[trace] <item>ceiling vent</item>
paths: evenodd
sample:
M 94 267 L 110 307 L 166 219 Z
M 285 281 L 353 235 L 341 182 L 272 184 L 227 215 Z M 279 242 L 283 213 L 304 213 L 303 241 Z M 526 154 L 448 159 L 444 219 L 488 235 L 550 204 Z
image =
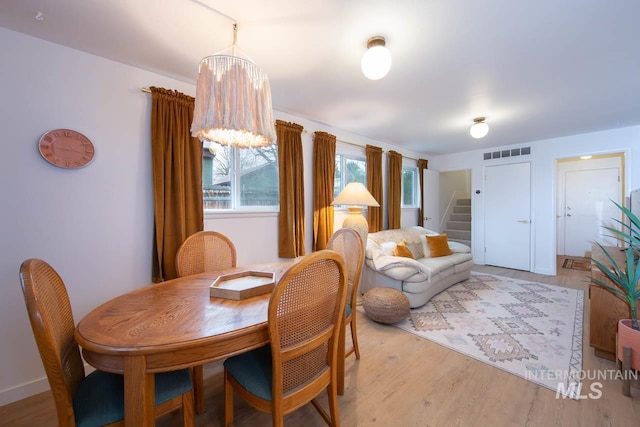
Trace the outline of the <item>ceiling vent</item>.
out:
M 524 155 L 531 155 L 531 147 L 524 147 L 522 148 L 517 148 L 498 151 L 491 152 L 487 153 L 484 153 L 484 160 L 489 160 L 493 159 L 514 157 Z

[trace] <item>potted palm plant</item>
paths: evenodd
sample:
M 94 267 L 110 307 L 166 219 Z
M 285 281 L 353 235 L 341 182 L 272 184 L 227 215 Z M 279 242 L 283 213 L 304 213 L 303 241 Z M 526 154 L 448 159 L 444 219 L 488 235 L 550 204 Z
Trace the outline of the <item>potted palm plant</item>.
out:
M 628 218 L 629 223 L 623 220 L 615 219 L 613 220 L 621 226 L 620 230 L 610 226 L 602 226 L 616 237 L 626 242 L 624 265 L 619 265 L 611 254 L 600 244 L 596 242 L 608 260 L 609 265 L 592 258 L 592 261 L 597 267 L 615 286 L 593 277 L 591 277 L 592 282 L 606 289 L 628 304 L 630 308 L 631 319 L 621 319 L 618 324 L 618 358 L 622 353 L 622 346 L 629 346 L 632 350 L 632 359 L 631 363 L 633 369 L 640 369 L 640 329 L 637 314 L 637 305 L 640 298 L 640 264 L 635 254 L 640 248 L 640 219 L 627 208 L 617 203 L 612 201 L 621 211 L 624 217 Z

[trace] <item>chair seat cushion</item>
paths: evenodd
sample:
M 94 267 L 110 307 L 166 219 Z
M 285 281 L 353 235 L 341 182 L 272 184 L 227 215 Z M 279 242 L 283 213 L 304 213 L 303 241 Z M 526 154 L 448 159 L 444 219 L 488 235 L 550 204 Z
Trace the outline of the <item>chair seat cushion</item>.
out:
M 256 396 L 268 401 L 272 401 L 272 358 L 270 344 L 257 349 L 231 357 L 225 360 L 223 364 L 225 369 L 229 372 L 242 387 Z
M 346 304 L 345 309 L 345 316 L 347 317 L 351 315 L 352 311 L 351 304 Z
M 74 410 L 77 427 L 100 426 L 124 419 L 124 376 L 97 370 L 87 376 L 80 384 L 74 397 Z M 160 404 L 185 393 L 192 389 L 192 383 L 188 369 L 184 369 L 155 375 L 155 401 L 156 405 Z

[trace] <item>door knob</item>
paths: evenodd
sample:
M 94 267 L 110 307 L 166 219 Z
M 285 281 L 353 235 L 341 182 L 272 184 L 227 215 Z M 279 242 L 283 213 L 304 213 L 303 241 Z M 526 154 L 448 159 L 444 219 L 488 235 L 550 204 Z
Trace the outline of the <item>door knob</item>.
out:
M 520 220 L 516 222 L 523 223 L 529 223 L 529 221 L 527 220 Z

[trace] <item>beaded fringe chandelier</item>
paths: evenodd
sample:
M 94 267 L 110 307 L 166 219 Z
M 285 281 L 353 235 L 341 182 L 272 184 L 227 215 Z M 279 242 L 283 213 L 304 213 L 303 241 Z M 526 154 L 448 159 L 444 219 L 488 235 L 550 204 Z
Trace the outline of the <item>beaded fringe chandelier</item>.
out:
M 191 127 L 191 135 L 203 141 L 209 141 L 224 145 L 236 146 L 242 148 L 253 148 L 269 146 L 277 141 L 273 117 L 270 84 L 267 76 L 253 61 L 235 56 L 236 44 L 237 24 L 233 24 L 233 43 L 230 54 L 216 54 L 203 58 L 200 62 L 195 101 L 194 117 Z

